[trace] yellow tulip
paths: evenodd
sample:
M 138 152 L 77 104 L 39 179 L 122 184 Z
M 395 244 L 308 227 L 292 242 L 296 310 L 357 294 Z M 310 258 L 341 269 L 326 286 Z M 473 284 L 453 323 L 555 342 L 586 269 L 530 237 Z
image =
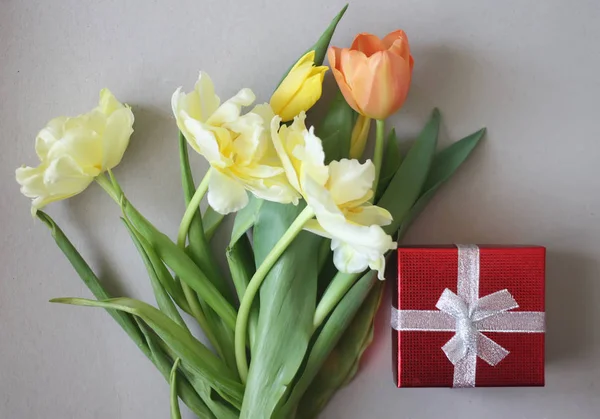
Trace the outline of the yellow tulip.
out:
M 314 233 L 332 240 L 331 247 L 334 253 L 333 261 L 338 270 L 348 273 L 357 273 L 369 268 L 379 271 L 379 278 L 382 279 L 385 268 L 385 253 L 397 246 L 381 227 L 390 223 L 392 218 L 388 210 L 369 204 L 373 194 L 372 187 L 375 176 L 375 167 L 370 160 L 362 164 L 355 160 L 344 159 L 332 162 L 328 165 L 324 164 L 325 157 L 321 141 L 314 133 L 312 128 L 307 129 L 305 125 L 305 113 L 300 113 L 291 125 L 280 125 L 280 118 L 276 117 L 272 119 L 271 134 L 273 143 L 289 182 L 305 199 L 307 204 L 313 211 L 317 218 L 307 222 L 304 228 Z
M 292 68 L 272 96 L 270 101 L 270 105 L 275 113 L 281 117 L 284 122 L 290 121 L 302 111 L 308 111 L 318 100 L 321 96 L 322 92 L 322 86 L 325 72 L 328 70 L 328 66 L 315 66 L 315 51 L 314 50 L 305 54 Z
M 253 92 L 246 88 L 239 91 L 235 96 L 221 104 L 220 99 L 215 93 L 213 82 L 206 73 L 201 72 L 193 92 L 186 94 L 179 87 L 172 97 L 172 108 L 178 126 L 189 144 L 195 151 L 204 156 L 214 170 L 210 174 L 208 190 L 208 204 L 220 214 L 226 214 L 240 210 L 249 203 L 247 191 L 262 199 L 282 203 L 298 203 L 299 197 L 295 190 L 290 186 L 284 174 L 284 170 L 269 141 L 269 122 L 274 117 L 273 112 L 267 104 L 257 106 L 250 112 L 242 114 L 242 107 L 250 106 L 256 100 Z
M 378 271 L 378 278 L 384 280 L 385 264 L 385 253 L 396 248 L 396 244 L 392 239 L 381 227 L 389 224 L 392 220 L 392 216 L 387 210 L 370 204 L 369 200 L 373 197 L 372 185 L 375 175 L 375 168 L 370 160 L 362 164 L 355 160 L 342 159 L 341 161 L 332 161 L 328 167 L 329 177 L 325 185 L 321 185 L 310 178 L 305 178 L 303 184 L 307 203 L 314 211 L 316 218 L 305 225 L 305 229 L 324 237 L 331 239 L 331 248 L 333 252 L 333 262 L 339 271 L 347 273 L 359 273 L 368 268 Z
M 16 170 L 16 180 L 21 186 L 21 192 L 32 200 L 32 214 L 49 203 L 71 197 L 85 190 L 95 177 L 119 164 L 129 142 L 133 129 L 134 116 L 129 107 L 119 102 L 107 88 L 100 91 L 100 101 L 98 106 L 90 112 L 76 117 L 59 117 L 51 120 L 45 128 L 40 131 L 36 139 L 35 147 L 40 163 L 37 167 L 22 166 Z
M 353 159 L 360 159 L 363 155 L 366 144 L 368 137 L 372 119 L 363 115 L 359 114 L 353 129 L 351 137 L 350 152 L 350 157 Z

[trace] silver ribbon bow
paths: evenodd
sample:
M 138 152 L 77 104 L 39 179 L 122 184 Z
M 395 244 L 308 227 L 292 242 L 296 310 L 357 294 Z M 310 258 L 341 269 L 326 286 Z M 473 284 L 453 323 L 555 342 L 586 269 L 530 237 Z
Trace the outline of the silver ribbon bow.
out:
M 494 367 L 510 353 L 481 332 L 543 333 L 545 329 L 545 314 L 541 312 L 508 312 L 519 306 L 507 289 L 479 298 L 479 247 L 472 245 L 458 245 L 458 272 L 457 285 L 458 295 L 448 289 L 444 290 L 436 305 L 437 310 L 398 310 L 392 307 L 392 327 L 399 331 L 455 331 L 455 335 L 441 348 L 454 366 L 453 387 L 475 387 L 477 356 Z

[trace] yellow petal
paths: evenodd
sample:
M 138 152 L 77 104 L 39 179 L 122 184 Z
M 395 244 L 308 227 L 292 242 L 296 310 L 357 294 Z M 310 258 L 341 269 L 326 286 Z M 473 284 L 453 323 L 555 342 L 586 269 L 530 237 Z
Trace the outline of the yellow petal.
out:
M 341 161 L 334 161 L 329 164 L 329 174 L 328 187 L 333 199 L 337 205 L 342 205 L 350 202 L 363 200 L 364 203 L 371 189 L 375 174 L 375 169 L 373 163 L 369 160 L 362 164 L 357 160 L 342 159 Z
M 103 157 L 102 170 L 112 169 L 119 164 L 129 144 L 130 138 L 133 132 L 133 128 L 134 116 L 129 107 L 122 107 L 111 114 L 106 121 L 106 125 L 103 137 L 102 145 L 103 151 Z
M 228 214 L 239 210 L 245 207 L 249 201 L 247 193 L 243 185 L 239 182 L 225 175 L 217 170 L 212 170 L 209 181 L 208 200 L 209 205 L 216 211 L 221 214 Z
M 318 101 L 322 94 L 322 87 L 324 75 L 324 71 L 306 79 L 299 90 L 294 95 L 290 97 L 287 103 L 277 113 L 281 116 L 283 121 L 290 121 L 302 111 L 306 112 Z
M 242 107 L 251 105 L 255 101 L 255 96 L 251 89 L 245 88 L 240 90 L 237 94 L 225 102 L 214 111 L 208 118 L 206 122 L 211 125 L 221 125 L 233 122 L 240 116 Z
M 119 102 L 109 89 L 105 88 L 100 91 L 100 97 L 98 109 L 107 116 L 111 115 L 115 111 L 123 108 L 125 106 Z

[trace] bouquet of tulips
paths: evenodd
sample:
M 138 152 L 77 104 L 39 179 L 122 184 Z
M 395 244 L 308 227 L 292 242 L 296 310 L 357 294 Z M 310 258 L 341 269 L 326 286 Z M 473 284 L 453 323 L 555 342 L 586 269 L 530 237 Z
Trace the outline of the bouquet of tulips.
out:
M 345 7 L 311 48 L 287 71 L 268 102 L 251 107 L 256 97 L 247 87 L 222 103 L 208 74 L 202 73 L 190 94 L 177 89 L 170 100 L 179 134 L 182 192 L 187 205 L 175 241 L 159 230 L 130 202 L 113 172 L 128 146 L 134 121 L 134 112 L 105 89 L 100 94 L 100 104 L 86 115 L 54 118 L 37 136 L 35 147 L 40 162 L 37 167 L 20 167 L 15 173 L 23 194 L 32 199 L 32 213 L 50 228 L 53 238 L 96 299 L 58 298 L 52 302 L 104 308 L 171 384 L 171 417 L 180 418 L 179 398 L 200 418 L 314 418 L 337 390 L 355 376 L 362 353 L 372 340 L 374 317 L 382 295 L 386 259 L 413 220 L 441 186 L 470 154 L 484 133 L 482 129 L 441 151 L 435 151 L 440 118 L 437 109 L 405 155 L 400 155 L 395 129 L 387 130 L 383 121 L 402 107 L 410 86 L 413 62 L 406 33 L 398 30 L 381 39 L 371 34 L 358 34 L 350 48 L 328 47 Z M 122 211 L 121 219 L 148 272 L 157 306 L 134 299 L 109 295 L 93 271 L 51 217 L 40 210 L 48 204 L 82 193 L 95 180 Z M 306 116 L 321 97 L 323 80 L 329 67 L 323 65 L 326 54 L 339 90 L 315 126 L 307 127 Z M 225 216 L 235 217 L 226 254 L 228 273 L 218 264 L 209 244 Z M 205 157 L 211 167 L 196 187 L 190 169 L 188 147 Z M 372 119 L 376 125 L 372 160 L 363 157 Z M 197 321 L 210 345 L 203 344 L 190 331 L 190 321 Z M 205 195 L 209 205 L 204 212 L 199 207 Z

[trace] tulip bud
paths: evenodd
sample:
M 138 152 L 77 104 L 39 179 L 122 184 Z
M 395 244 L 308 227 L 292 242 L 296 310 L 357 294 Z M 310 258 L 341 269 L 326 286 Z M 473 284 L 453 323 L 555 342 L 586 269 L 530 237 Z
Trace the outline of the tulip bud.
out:
M 351 137 L 350 150 L 349 154 L 351 159 L 360 159 L 362 156 L 365 148 L 369 133 L 371 122 L 371 118 L 359 115 L 354 126 Z
M 329 61 L 336 81 L 348 104 L 359 113 L 370 118 L 382 120 L 394 113 L 402 106 L 407 96 L 410 85 L 413 65 L 413 60 L 410 52 L 408 40 L 404 31 L 399 30 L 389 34 L 382 39 L 370 34 L 358 34 L 350 48 L 343 48 L 331 47 L 328 52 Z
M 281 117 L 283 122 L 290 121 L 301 112 L 310 109 L 317 101 L 321 97 L 324 74 L 328 68 L 327 66 L 315 66 L 315 51 L 314 50 L 305 54 L 292 68 L 272 96 L 270 101 L 270 105 L 275 113 Z

